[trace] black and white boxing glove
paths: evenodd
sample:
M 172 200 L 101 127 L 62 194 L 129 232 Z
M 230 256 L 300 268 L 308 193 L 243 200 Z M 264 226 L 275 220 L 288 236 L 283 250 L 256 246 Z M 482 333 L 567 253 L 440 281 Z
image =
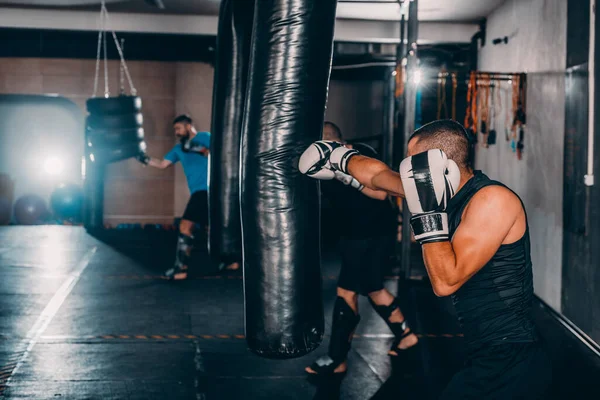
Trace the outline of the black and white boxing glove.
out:
M 180 140 L 182 151 L 187 153 L 188 152 L 192 151 L 192 145 L 189 136 L 185 137 L 182 137 Z
M 315 179 L 324 180 L 330 180 L 335 179 L 360 191 L 365 187 L 356 180 L 356 179 L 347 173 L 337 168 L 338 164 L 332 164 L 331 159 L 332 155 L 336 153 L 336 160 L 347 159 L 344 154 L 359 154 L 356 150 L 349 149 L 340 143 L 332 141 L 318 141 L 310 145 L 302 155 L 299 162 L 299 168 L 300 172 Z
M 348 171 L 348 163 L 352 157 L 361 154 L 356 150 L 341 146 L 333 150 L 330 159 L 330 163 L 333 169 L 339 171 L 343 172 L 345 174 L 350 175 Z
M 136 157 L 138 161 L 145 165 L 145 166 L 149 164 L 151 158 L 144 152 L 145 153 L 141 153 Z
M 324 180 L 331 180 L 335 178 L 335 173 L 329 161 L 332 152 L 339 147 L 344 147 L 341 143 L 330 141 L 317 141 L 310 145 L 303 153 L 300 158 L 298 167 L 301 173 L 315 179 Z
M 447 214 L 445 212 L 448 202 L 454 195 L 458 189 L 460 182 L 460 172 L 458 166 L 453 160 L 449 160 L 444 152 L 438 149 L 434 149 L 414 155 L 403 160 L 400 165 L 400 174 L 407 203 L 412 216 L 410 223 L 416 240 L 422 244 L 449 240 L 449 231 Z

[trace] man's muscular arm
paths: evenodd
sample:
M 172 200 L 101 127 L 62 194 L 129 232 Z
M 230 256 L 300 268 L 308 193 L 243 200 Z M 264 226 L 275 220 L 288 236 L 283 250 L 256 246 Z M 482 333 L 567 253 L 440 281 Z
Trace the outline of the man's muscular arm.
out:
M 384 200 L 388 198 L 388 193 L 384 191 L 371 189 L 365 186 L 361 191 L 361 193 L 371 198 L 378 200 Z
M 392 170 L 384 163 L 379 160 L 360 155 L 351 157 L 347 166 L 349 173 L 363 185 L 367 188 L 376 191 L 382 191 L 393 196 L 404 196 L 400 175 Z
M 329 141 L 317 141 L 307 148 L 300 158 L 298 167 L 301 173 L 316 179 L 324 180 L 337 179 L 347 184 L 354 180 L 357 185 L 351 184 L 356 188 L 362 186 L 362 193 L 373 198 L 383 200 L 389 195 L 398 196 L 403 195 L 402 184 L 399 174 L 393 171 L 385 164 L 379 160 L 361 155 L 355 150 L 348 148 L 337 142 Z
M 479 191 L 470 201 L 463 214 L 461 222 L 454 235 L 451 242 L 446 242 L 425 243 L 422 247 L 425 264 L 436 296 L 449 296 L 455 292 L 490 260 L 510 234 L 515 238 L 509 242 L 517 241 L 525 232 L 524 213 L 520 200 L 509 190 L 500 186 L 489 186 Z M 517 231 L 512 233 L 513 228 Z
M 156 159 L 154 158 L 150 158 L 147 164 L 147 165 L 160 169 L 165 169 L 172 165 L 172 162 L 168 160 L 163 159 L 163 160 Z

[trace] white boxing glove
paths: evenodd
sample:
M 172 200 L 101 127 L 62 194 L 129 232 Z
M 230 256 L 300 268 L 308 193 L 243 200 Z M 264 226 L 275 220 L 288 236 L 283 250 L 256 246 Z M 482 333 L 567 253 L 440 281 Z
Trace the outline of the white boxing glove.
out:
M 449 160 L 444 152 L 438 149 L 434 149 L 405 158 L 400 165 L 400 174 L 407 203 L 412 214 L 411 223 L 416 240 L 423 243 L 449 240 L 448 222 L 445 210 L 449 201 L 457 192 L 460 182 L 460 171 L 457 165 L 453 160 Z
M 342 146 L 334 149 L 331 154 L 330 159 L 331 166 L 336 170 L 340 171 L 346 174 L 349 174 L 348 169 L 348 163 L 351 158 L 356 155 L 360 155 L 360 153 L 356 150 Z
M 317 141 L 310 145 L 303 153 L 300 158 L 298 167 L 301 173 L 313 178 L 321 180 L 331 180 L 335 178 L 335 173 L 329 161 L 332 151 L 339 147 L 344 147 L 341 143 L 330 141 Z

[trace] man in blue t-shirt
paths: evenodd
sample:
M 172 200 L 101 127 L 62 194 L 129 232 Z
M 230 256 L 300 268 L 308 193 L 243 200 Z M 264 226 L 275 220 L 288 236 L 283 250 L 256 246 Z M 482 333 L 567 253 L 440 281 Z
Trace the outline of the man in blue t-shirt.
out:
M 144 154 L 138 158 L 144 164 L 161 169 L 165 169 L 178 162 L 182 164 L 187 181 L 191 196 L 181 220 L 179 228 L 179 235 L 177 245 L 175 266 L 165 272 L 165 277 L 174 280 L 186 279 L 187 275 L 189 260 L 193 244 L 193 230 L 195 223 L 208 228 L 208 158 L 210 146 L 210 132 L 197 132 L 190 117 L 186 115 L 179 115 L 173 122 L 175 136 L 179 139 L 180 143 L 176 144 L 165 156 L 163 160 L 151 158 Z

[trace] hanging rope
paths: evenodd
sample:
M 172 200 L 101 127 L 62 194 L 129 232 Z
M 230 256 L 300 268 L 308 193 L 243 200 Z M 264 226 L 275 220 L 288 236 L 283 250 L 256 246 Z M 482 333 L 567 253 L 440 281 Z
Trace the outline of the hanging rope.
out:
M 511 134 L 513 118 L 513 114 L 511 110 L 512 88 L 512 86 L 507 87 L 504 92 L 505 110 L 506 121 L 505 122 L 505 138 L 508 143 L 511 138 Z
M 466 129 L 472 133 L 476 138 L 476 133 L 478 124 L 477 115 L 478 115 L 477 104 L 477 74 L 473 71 L 470 75 L 468 86 L 467 97 L 467 110 L 465 116 L 465 121 L 464 125 Z
M 490 147 L 488 146 L 496 143 L 496 136 L 497 134 L 495 129 L 497 113 L 496 101 L 497 97 L 496 92 L 498 82 L 493 80 L 490 84 L 490 100 L 489 123 L 489 130 L 487 139 L 485 147 Z
M 487 147 L 488 138 L 489 130 L 489 100 L 490 86 L 491 82 L 489 76 L 490 75 L 485 75 L 481 78 L 482 90 L 480 91 L 481 95 L 481 117 L 480 130 L 483 136 L 482 146 Z
M 520 76 L 515 76 L 512 80 L 512 108 L 511 113 L 512 111 L 513 118 L 511 126 L 511 138 L 515 143 L 517 140 L 517 130 L 518 120 L 516 117 L 516 113 L 518 108 L 519 102 L 520 93 L 519 89 L 520 85 Z M 516 147 L 513 149 L 516 150 Z
M 452 120 L 456 120 L 456 104 L 457 84 L 457 76 L 453 72 L 452 77 Z

